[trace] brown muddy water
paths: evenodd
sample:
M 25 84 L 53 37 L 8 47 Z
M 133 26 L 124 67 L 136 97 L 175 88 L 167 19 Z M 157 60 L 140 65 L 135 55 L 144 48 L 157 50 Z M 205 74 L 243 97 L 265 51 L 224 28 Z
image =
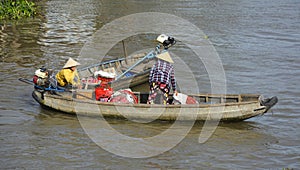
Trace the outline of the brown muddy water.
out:
M 300 82 L 300 2 L 295 0 L 260 1 L 254 0 L 243 1 L 237 0 L 228 0 L 224 1 L 212 0 L 139 1 L 131 0 L 122 1 L 100 0 L 49 0 L 40 2 L 44 12 L 44 17 L 40 18 L 22 20 L 17 22 L 0 22 L 1 91 L 0 96 L 1 159 L 0 165 L 1 169 L 181 169 L 269 169 L 300 168 L 300 114 L 299 110 Z M 194 24 L 206 34 L 221 58 L 226 76 L 227 93 L 258 93 L 268 97 L 275 95 L 279 97 L 279 102 L 268 114 L 237 123 L 220 123 L 216 130 L 206 143 L 197 143 L 203 123 L 196 123 L 188 134 L 178 145 L 163 153 L 152 157 L 139 159 L 123 157 L 109 152 L 95 144 L 82 128 L 76 116 L 64 115 L 58 112 L 43 108 L 31 98 L 32 86 L 18 82 L 19 77 L 31 78 L 35 70 L 43 65 L 56 70 L 60 69 L 68 57 L 78 58 L 81 50 L 84 45 L 94 33 L 104 25 L 122 16 L 142 12 L 157 12 L 173 14 Z M 170 122 L 155 122 L 144 124 L 121 120 L 106 120 L 124 134 L 136 136 L 154 135 L 170 126 Z M 204 66 L 194 62 L 188 50 L 179 45 L 173 49 L 183 56 L 185 62 L 193 71 L 200 87 L 200 92 L 211 92 Z M 152 36 L 145 35 L 143 40 L 128 40 L 129 51 L 138 50 L 142 44 L 148 44 L 148 48 L 153 45 Z M 111 53 L 122 56 L 122 50 Z M 179 79 L 184 79 L 185 75 L 178 73 Z

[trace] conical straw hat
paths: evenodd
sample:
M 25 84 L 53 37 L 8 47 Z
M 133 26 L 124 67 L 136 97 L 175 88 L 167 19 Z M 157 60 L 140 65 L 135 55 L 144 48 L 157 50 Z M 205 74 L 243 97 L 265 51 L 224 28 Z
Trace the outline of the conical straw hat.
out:
M 166 61 L 170 63 L 174 63 L 174 62 L 171 57 L 169 53 L 170 52 L 163 52 L 165 53 L 158 54 L 156 57 L 162 60 Z
M 68 68 L 80 65 L 80 63 L 71 58 L 70 57 L 66 63 L 63 68 Z

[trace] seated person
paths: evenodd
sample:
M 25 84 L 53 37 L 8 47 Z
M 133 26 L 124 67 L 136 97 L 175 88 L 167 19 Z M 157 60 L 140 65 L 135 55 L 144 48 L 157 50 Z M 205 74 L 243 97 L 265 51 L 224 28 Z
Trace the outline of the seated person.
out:
M 57 82 L 59 86 L 64 87 L 70 87 L 68 86 L 76 87 L 80 87 L 80 79 L 77 70 L 77 66 L 81 64 L 71 58 L 68 59 L 68 60 L 61 71 L 58 72 L 55 77 L 56 77 Z

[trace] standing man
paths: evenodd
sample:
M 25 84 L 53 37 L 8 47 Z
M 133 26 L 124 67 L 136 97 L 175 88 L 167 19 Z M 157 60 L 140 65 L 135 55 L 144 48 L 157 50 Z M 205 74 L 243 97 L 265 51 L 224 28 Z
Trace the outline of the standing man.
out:
M 56 74 L 56 76 L 55 76 L 59 86 L 64 87 L 72 86 L 73 87 L 80 87 L 80 79 L 77 70 L 77 66 L 81 65 L 78 62 L 71 58 L 70 57 L 64 66 L 63 69 Z
M 160 44 L 163 49 L 160 52 L 160 53 L 156 55 L 157 61 L 153 66 L 150 72 L 149 79 L 150 89 L 150 93 L 148 99 L 148 104 L 154 104 L 154 102 L 156 98 L 159 91 L 163 92 L 163 104 L 169 104 L 169 95 L 171 87 L 172 87 L 174 93 L 177 95 L 176 85 L 176 81 L 174 72 L 174 68 L 172 64 L 174 62 L 171 57 L 167 49 L 176 43 L 175 39 L 164 34 L 162 34 L 157 37 L 157 40 Z

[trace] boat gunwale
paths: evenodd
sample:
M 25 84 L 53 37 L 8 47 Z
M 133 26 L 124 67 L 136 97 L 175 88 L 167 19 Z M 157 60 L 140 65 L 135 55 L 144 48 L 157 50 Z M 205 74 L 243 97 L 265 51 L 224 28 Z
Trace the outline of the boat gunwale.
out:
M 44 97 L 48 97 L 56 99 L 83 103 L 87 103 L 100 105 L 124 107 L 132 107 L 149 108 L 153 107 L 158 108 L 198 108 L 200 107 L 204 108 L 211 107 L 217 107 L 241 105 L 247 105 L 257 103 L 259 103 L 259 100 L 255 101 L 248 101 L 236 102 L 220 103 L 204 104 L 206 103 L 194 104 L 184 104 L 172 105 L 152 104 L 146 104 L 142 103 L 134 104 L 116 103 L 108 102 L 103 102 L 95 100 L 89 99 L 80 99 L 72 98 L 56 95 L 49 94 L 45 94 Z M 263 107 L 265 106 L 261 106 L 259 107 Z M 253 95 L 251 94 L 250 94 L 251 96 Z

